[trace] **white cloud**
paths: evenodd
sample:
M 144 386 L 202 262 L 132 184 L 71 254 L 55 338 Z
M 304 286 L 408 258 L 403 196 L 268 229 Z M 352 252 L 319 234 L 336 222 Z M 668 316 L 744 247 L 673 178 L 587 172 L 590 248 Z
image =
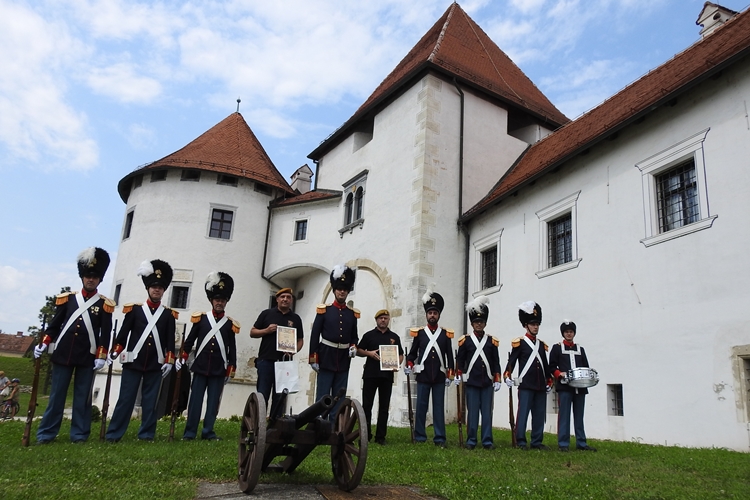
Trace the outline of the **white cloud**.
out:
M 157 132 L 150 125 L 138 123 L 134 123 L 129 126 L 125 136 L 127 141 L 134 149 L 143 150 L 151 146 L 156 142 Z
M 103 68 L 92 68 L 86 80 L 90 87 L 97 93 L 108 96 L 125 103 L 134 103 L 147 104 L 151 102 L 161 94 L 161 85 L 156 79 L 136 74 L 136 68 L 130 63 L 119 63 Z

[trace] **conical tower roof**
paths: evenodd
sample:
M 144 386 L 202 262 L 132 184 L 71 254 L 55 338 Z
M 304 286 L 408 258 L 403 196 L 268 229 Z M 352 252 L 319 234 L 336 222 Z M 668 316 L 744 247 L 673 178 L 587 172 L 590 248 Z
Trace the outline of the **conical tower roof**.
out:
M 130 190 L 130 184 L 133 177 L 146 171 L 163 168 L 188 168 L 221 173 L 249 179 L 287 192 L 291 194 L 293 190 L 277 169 L 264 149 L 240 113 L 236 112 L 230 115 L 181 149 L 158 160 L 136 169 L 118 182 L 118 191 L 123 201 L 127 201 Z
M 522 109 L 554 126 L 559 126 L 569 121 L 513 62 L 466 13 L 457 3 L 453 3 L 442 16 L 383 81 L 348 121 L 308 156 L 317 160 L 346 135 L 350 127 L 363 118 L 385 100 L 396 93 L 413 79 L 429 69 L 436 71 L 500 100 Z

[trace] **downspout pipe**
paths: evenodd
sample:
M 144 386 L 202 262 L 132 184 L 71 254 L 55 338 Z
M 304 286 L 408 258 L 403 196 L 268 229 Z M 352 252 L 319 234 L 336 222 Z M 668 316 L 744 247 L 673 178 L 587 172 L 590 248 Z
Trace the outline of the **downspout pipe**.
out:
M 463 213 L 463 188 L 464 166 L 464 124 L 465 96 L 462 90 L 461 90 L 455 77 L 453 79 L 454 85 L 460 97 L 460 119 L 459 142 L 459 175 L 458 188 L 459 192 L 458 197 L 458 216 L 457 221 L 459 229 L 463 234 L 465 242 L 464 247 L 464 274 L 463 301 L 461 305 L 460 314 L 463 326 L 463 335 L 467 334 L 467 326 L 464 318 L 465 312 L 464 304 L 468 303 L 469 283 L 469 259 L 470 237 L 467 227 L 461 221 Z

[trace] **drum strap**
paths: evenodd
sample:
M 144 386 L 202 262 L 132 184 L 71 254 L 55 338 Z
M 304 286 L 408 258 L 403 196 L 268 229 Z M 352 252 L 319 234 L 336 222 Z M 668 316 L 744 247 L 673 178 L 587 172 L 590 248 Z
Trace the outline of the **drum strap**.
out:
M 417 366 L 420 371 L 423 367 L 423 362 L 424 360 L 433 348 L 435 349 L 437 354 L 440 361 L 440 371 L 445 373 L 445 369 L 442 352 L 438 343 L 438 339 L 443 330 L 440 328 L 437 329 L 433 335 L 430 329 L 426 325 L 423 329 L 429 340 L 426 348 L 423 352 L 422 359 L 421 357 L 420 362 Z
M 539 342 L 537 338 L 532 342 L 528 337 L 524 335 L 523 339 L 531 348 L 533 352 L 535 357 L 539 362 L 542 369 L 544 365 L 539 354 Z M 533 363 L 533 359 L 529 358 L 526 363 L 521 373 L 518 378 L 518 384 L 521 384 L 525 375 L 528 371 Z
M 490 374 L 491 368 L 486 356 L 484 352 L 484 347 L 487 341 L 488 335 L 484 334 L 480 342 L 474 334 L 469 334 L 474 344 L 476 349 L 468 366 L 467 371 L 464 375 L 464 382 L 468 382 L 470 374 L 476 361 L 481 356 L 482 360 L 487 368 L 488 375 L 492 380 L 492 375 Z
M 582 355 L 578 344 L 575 344 L 575 350 L 565 350 L 565 345 L 561 342 L 560 344 L 561 348 L 569 356 L 570 360 L 570 365 L 571 369 L 576 369 L 577 367 L 575 359 L 575 355 Z

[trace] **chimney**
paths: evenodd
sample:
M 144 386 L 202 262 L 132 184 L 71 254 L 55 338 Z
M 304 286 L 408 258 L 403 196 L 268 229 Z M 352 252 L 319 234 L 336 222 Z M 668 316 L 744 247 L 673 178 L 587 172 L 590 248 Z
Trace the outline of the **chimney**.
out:
M 732 10 L 711 2 L 705 2 L 704 6 L 696 21 L 696 24 L 702 27 L 700 34 L 704 38 L 709 35 L 715 30 L 737 14 L 739 13 Z
M 291 188 L 302 194 L 306 193 L 310 191 L 311 183 L 313 172 L 307 164 L 305 164 L 296 170 L 291 177 Z
M 21 331 L 17 331 L 17 337 L 21 337 L 23 336 L 23 332 Z

